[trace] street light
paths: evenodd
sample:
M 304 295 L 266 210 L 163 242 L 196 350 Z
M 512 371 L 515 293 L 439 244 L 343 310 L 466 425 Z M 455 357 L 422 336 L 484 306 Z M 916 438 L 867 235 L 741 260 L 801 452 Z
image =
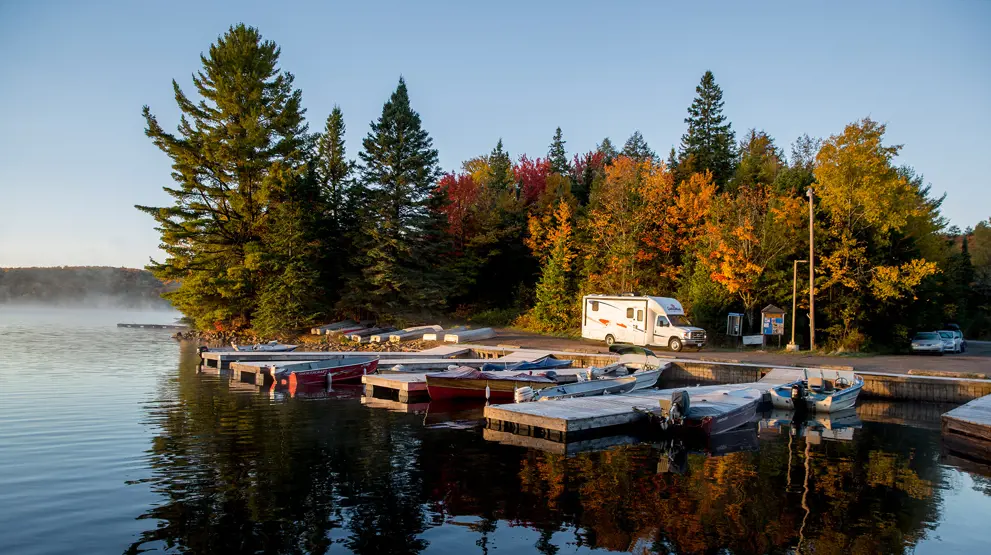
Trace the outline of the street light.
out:
M 798 351 L 799 347 L 795 342 L 795 322 L 797 315 L 797 265 L 800 263 L 804 263 L 809 262 L 806 260 L 795 260 L 793 267 L 793 297 L 792 326 L 791 341 L 786 347 L 786 350 L 791 351 Z
M 809 311 L 810 339 L 810 351 L 815 351 L 815 334 L 814 311 L 814 238 L 813 223 L 814 219 L 813 210 L 813 190 L 810 186 L 807 191 L 807 195 L 809 199 L 809 265 L 809 300 L 810 304 Z

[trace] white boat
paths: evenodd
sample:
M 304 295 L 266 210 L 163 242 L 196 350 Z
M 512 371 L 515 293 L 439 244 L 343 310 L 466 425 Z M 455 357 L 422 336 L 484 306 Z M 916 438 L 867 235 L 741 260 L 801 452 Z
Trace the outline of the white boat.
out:
M 527 387 L 517 388 L 514 393 L 514 402 L 540 401 L 547 400 L 610 394 L 620 394 L 650 388 L 655 386 L 664 368 L 637 371 L 626 376 L 601 378 L 581 381 L 537 390 Z
M 792 410 L 807 410 L 822 413 L 838 412 L 855 407 L 857 399 L 864 383 L 862 378 L 851 371 L 831 370 L 818 369 L 818 376 L 810 375 L 810 371 L 806 369 L 804 379 L 788 384 L 784 384 L 769 390 L 772 403 L 775 409 Z
M 633 390 L 637 382 L 636 378 L 632 376 L 617 378 L 608 378 L 564 384 L 552 387 L 535 390 L 530 387 L 519 387 L 514 392 L 514 402 L 540 401 L 611 394 L 619 394 L 628 392 Z

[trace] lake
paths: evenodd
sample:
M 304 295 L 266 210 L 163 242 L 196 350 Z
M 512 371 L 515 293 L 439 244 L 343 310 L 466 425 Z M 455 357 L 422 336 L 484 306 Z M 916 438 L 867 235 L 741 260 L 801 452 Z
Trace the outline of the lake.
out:
M 674 450 L 664 440 L 630 444 L 569 456 L 487 440 L 476 421 L 478 406 L 430 406 L 426 413 L 407 414 L 363 405 L 359 387 L 339 387 L 323 398 L 298 398 L 230 387 L 222 377 L 198 374 L 195 350 L 180 347 L 166 331 L 116 329 L 116 322 L 170 323 L 176 314 L 0 307 L 0 552 L 6 555 L 73 553 L 603 553 L 622 550 L 643 553 L 974 553 L 986 551 L 991 510 L 991 479 L 956 468 L 942 453 L 938 429 L 872 421 L 863 410 L 860 425 L 828 440 L 829 432 L 800 435 L 765 428 L 719 457 L 706 452 L 721 449 L 703 445 Z

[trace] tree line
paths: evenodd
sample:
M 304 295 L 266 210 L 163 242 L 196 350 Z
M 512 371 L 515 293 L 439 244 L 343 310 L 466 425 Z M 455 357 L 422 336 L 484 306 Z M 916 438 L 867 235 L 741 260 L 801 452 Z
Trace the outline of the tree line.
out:
M 148 308 L 167 309 L 170 305 L 160 297 L 170 289 L 146 270 L 109 267 L 28 267 L 24 268 L 0 268 L 0 304 L 36 303 L 62 306 L 75 305 L 126 308 Z
M 833 347 L 851 349 L 902 342 L 912 331 L 958 321 L 971 335 L 991 332 L 990 220 L 963 232 L 949 226 L 922 175 L 896 161 L 900 146 L 885 143 L 885 125 L 866 117 L 823 140 L 804 136 L 795 141 L 788 156 L 766 132 L 751 128 L 738 139 L 723 110 L 723 94 L 710 71 L 703 75 L 685 121 L 688 129 L 665 159 L 652 150 L 638 130 L 618 149 L 607 137 L 592 150 L 569 156 L 561 127 L 554 132 L 546 157 L 512 156 L 500 138 L 491 151 L 465 161 L 457 171 L 441 172 L 436 149 L 411 101 L 403 78 L 364 137 L 356 160 L 346 152 L 344 114 L 335 106 L 320 132 L 311 133 L 292 74 L 278 68 L 279 47 L 250 26 L 234 25 L 210 47 L 192 80 L 200 99 L 193 100 L 173 81 L 175 99 L 182 114 L 176 134 L 165 131 L 146 105 L 147 136 L 172 159 L 174 185 L 164 188 L 175 200 L 167 207 L 137 206 L 155 218 L 167 258 L 148 267 L 158 278 L 180 283 L 167 297 L 201 329 L 250 329 L 266 334 L 305 328 L 316 321 L 344 314 L 407 322 L 443 313 L 487 315 L 538 331 L 571 332 L 579 326 L 581 294 L 633 292 L 679 297 L 697 323 L 718 331 L 728 311 L 744 311 L 753 330 L 763 303 L 790 304 L 793 261 L 808 255 L 808 190 L 812 191 L 816 245 L 816 322 Z

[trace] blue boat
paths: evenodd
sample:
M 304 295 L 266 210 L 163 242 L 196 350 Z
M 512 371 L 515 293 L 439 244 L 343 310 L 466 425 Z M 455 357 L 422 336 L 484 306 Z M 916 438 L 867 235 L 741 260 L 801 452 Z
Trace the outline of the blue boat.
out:
M 503 362 L 492 362 L 483 364 L 481 368 L 482 372 L 501 371 L 518 371 L 541 370 L 547 370 L 563 368 L 567 368 L 571 366 L 572 360 L 561 360 L 554 358 L 551 354 L 531 361 Z

